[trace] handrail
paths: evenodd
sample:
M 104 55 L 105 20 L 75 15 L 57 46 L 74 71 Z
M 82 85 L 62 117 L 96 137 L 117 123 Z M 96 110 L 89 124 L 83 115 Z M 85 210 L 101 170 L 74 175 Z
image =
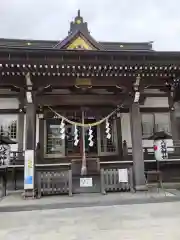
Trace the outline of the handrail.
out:
M 111 164 L 124 164 L 133 163 L 133 160 L 129 160 L 125 161 L 127 160 L 123 160 L 121 161 L 106 161 L 100 162 L 100 165 Z M 165 162 L 163 163 L 168 162 L 180 162 L 180 158 L 178 159 L 166 159 L 158 161 L 160 162 Z M 150 160 L 144 160 L 145 163 L 158 162 L 154 159 Z
M 48 166 L 46 167 L 51 166 L 69 166 L 72 164 L 70 163 L 50 163 L 52 164 L 46 163 L 48 164 L 35 164 L 36 167 L 39 167 Z

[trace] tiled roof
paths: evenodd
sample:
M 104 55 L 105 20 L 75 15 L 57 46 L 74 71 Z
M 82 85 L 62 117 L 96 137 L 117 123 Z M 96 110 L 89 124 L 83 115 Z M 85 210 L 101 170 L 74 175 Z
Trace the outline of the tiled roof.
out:
M 63 40 L 56 41 L 40 40 L 34 40 L 12 39 L 5 39 L 1 38 L 0 41 L 0 47 L 16 47 L 23 48 L 44 49 L 59 48 L 63 48 L 79 34 L 83 35 L 85 39 L 91 43 L 94 47 L 100 50 L 121 51 L 152 51 L 152 42 L 139 42 L 135 43 L 127 42 L 99 42 L 97 41 L 90 35 L 87 22 L 85 22 L 80 14 L 80 10 L 78 10 L 78 13 L 73 22 L 71 22 L 70 26 L 70 30 L 68 36 Z
M 70 36 L 69 36 L 62 41 L 58 41 L 38 40 L 32 40 L 12 39 L 0 39 L 0 47 L 7 47 L 32 48 L 43 49 L 60 48 L 66 45 L 68 41 L 74 37 L 77 33 Z M 90 36 L 87 40 L 91 42 L 92 44 L 93 45 L 99 49 L 103 50 L 120 51 L 128 51 L 126 50 L 133 51 L 152 51 L 152 43 L 150 42 L 139 42 L 135 43 L 127 42 L 97 42 L 91 37 L 90 39 Z

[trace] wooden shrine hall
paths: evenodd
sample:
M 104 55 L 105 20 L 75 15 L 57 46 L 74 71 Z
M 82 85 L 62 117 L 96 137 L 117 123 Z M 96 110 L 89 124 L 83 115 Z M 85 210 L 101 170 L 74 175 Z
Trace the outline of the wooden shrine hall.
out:
M 67 38 L 59 41 L 52 41 L 0 39 L 0 115 L 1 135 L 7 135 L 18 143 L 11 148 L 10 160 L 7 168 L 8 178 L 12 171 L 16 177 L 15 182 L 16 188 L 25 188 L 26 192 L 34 192 L 37 188 L 39 196 L 43 195 L 47 186 L 52 185 L 46 194 L 68 192 L 68 193 L 118 191 L 131 189 L 142 190 L 145 186 L 145 170 L 152 169 L 156 166 L 156 161 L 154 156 L 153 143 L 149 138 L 154 132 L 163 131 L 167 132 L 172 138 L 167 140 L 168 150 L 168 159 L 161 163 L 164 181 L 171 181 L 178 177 L 180 158 L 179 144 L 180 136 L 180 111 L 179 98 L 180 52 L 160 52 L 153 50 L 152 42 L 129 43 L 125 42 L 99 42 L 90 35 L 87 24 L 79 12 L 70 26 Z M 118 181 L 118 176 L 123 175 L 124 170 L 124 180 Z M 113 179 L 110 183 L 107 176 Z

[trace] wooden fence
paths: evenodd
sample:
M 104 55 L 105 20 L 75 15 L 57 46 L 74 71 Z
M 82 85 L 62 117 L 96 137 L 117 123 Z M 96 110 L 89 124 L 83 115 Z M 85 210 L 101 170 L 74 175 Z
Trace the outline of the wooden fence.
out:
M 128 182 L 119 182 L 119 176 L 118 169 L 101 169 L 101 192 L 102 194 L 106 194 L 106 192 L 110 192 L 127 191 L 133 191 L 133 175 L 132 168 L 128 168 L 130 169 L 127 169 L 128 173 Z
M 69 196 L 72 196 L 72 171 L 70 170 L 57 171 L 53 170 L 54 171 L 39 171 L 37 174 L 37 182 L 38 198 L 39 198 L 43 195 L 48 195 L 65 194 L 69 194 Z

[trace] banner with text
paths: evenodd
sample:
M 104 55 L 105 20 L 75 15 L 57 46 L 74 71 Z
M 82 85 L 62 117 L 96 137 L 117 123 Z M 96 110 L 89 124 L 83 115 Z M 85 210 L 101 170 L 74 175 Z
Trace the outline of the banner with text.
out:
M 24 175 L 24 189 L 26 190 L 30 189 L 29 190 L 34 188 L 34 150 L 26 150 L 25 153 L 25 158 Z

